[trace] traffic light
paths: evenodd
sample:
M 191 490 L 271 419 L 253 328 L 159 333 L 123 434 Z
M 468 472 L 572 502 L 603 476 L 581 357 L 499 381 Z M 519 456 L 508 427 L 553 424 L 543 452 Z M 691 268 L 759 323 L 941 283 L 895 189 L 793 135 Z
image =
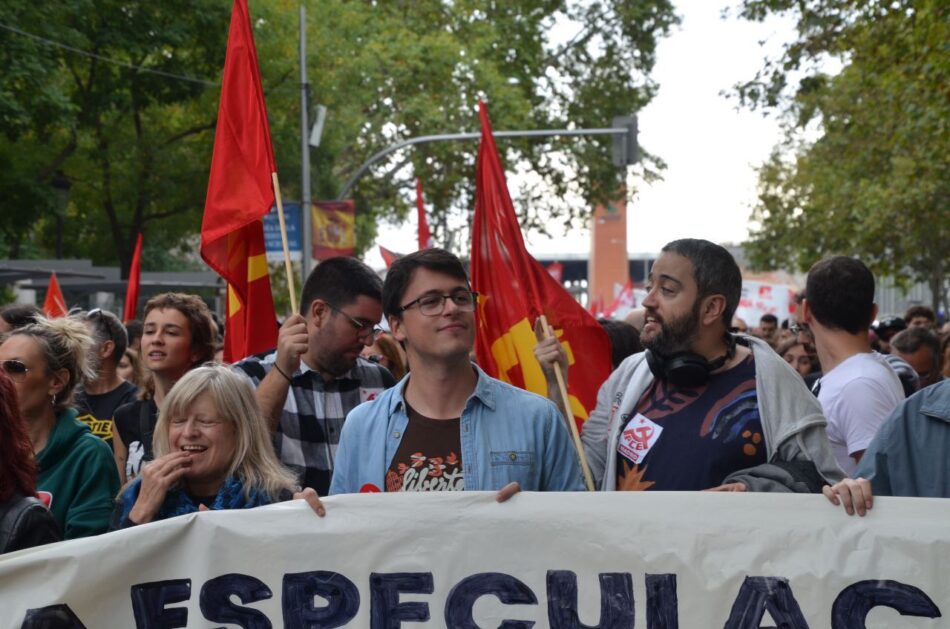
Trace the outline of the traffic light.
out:
M 612 124 L 613 128 L 623 128 L 627 129 L 627 133 L 612 136 L 612 160 L 614 165 L 619 168 L 635 164 L 639 159 L 639 151 L 637 138 L 638 130 L 638 124 L 636 115 L 614 117 Z

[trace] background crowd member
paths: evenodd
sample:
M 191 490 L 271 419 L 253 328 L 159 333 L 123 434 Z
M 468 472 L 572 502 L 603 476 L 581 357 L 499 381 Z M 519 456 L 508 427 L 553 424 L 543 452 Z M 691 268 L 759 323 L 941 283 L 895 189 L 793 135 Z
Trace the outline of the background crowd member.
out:
M 947 334 L 943 339 L 941 348 L 941 352 L 943 363 L 942 373 L 945 378 L 950 378 L 950 334 Z
M 118 375 L 124 380 L 131 383 L 139 389 L 144 387 L 146 379 L 146 374 L 138 351 L 130 348 L 127 348 L 119 362 L 116 369 Z
M 39 308 L 31 304 L 16 304 L 0 308 L 0 334 L 6 333 L 16 329 L 35 322 L 37 317 L 43 314 Z
M 610 341 L 612 366 L 614 370 L 627 356 L 643 351 L 643 347 L 640 341 L 640 333 L 638 329 L 625 321 L 598 319 L 598 322 L 607 334 Z
M 259 411 L 252 388 L 246 380 L 225 365 L 210 364 L 191 370 L 178 381 L 165 398 L 155 430 L 154 448 L 156 457 L 124 491 L 118 500 L 112 521 L 111 529 L 124 528 L 202 510 L 245 509 L 291 499 L 296 488 L 295 476 L 281 465 L 274 454 L 269 433 Z
M 815 355 L 809 351 L 805 343 L 799 342 L 797 338 L 791 338 L 779 345 L 776 349 L 776 353 L 780 356 L 796 370 L 807 381 L 807 376 L 817 370 L 817 359 Z
M 33 449 L 17 404 L 15 386 L 4 371 L 0 371 L 0 554 L 28 548 L 61 540 L 61 534 L 55 521 L 47 506 L 36 497 L 36 480 L 37 470 L 33 455 Z
M 759 325 L 753 334 L 765 341 L 768 345 L 774 349 L 778 345 L 779 339 L 779 323 L 777 318 L 774 314 L 765 313 L 760 318 Z
M 18 407 L 24 419 L 39 469 L 37 486 L 40 496 L 49 507 L 66 539 L 99 534 L 107 528 L 112 507 L 112 499 L 119 488 L 119 480 L 109 447 L 100 439 L 91 434 L 87 425 L 76 420 L 76 412 L 71 406 L 73 392 L 80 381 L 93 375 L 90 363 L 93 340 L 84 324 L 69 318 L 46 319 L 38 317 L 37 323 L 12 331 L 0 346 L 0 363 L 16 385 Z
M 126 328 L 128 340 L 128 344 L 127 347 L 140 352 L 142 333 L 143 335 L 143 323 L 139 320 L 130 320 L 124 324 Z
M 123 379 L 119 374 L 117 368 L 127 346 L 127 332 L 119 319 L 112 313 L 99 309 L 95 309 L 88 312 L 78 312 L 71 316 L 86 325 L 95 342 L 92 353 L 97 375 L 92 379 L 84 380 L 76 394 L 75 405 L 78 412 L 78 419 L 90 427 L 91 432 L 105 441 L 111 448 L 113 444 L 113 420 L 115 411 L 121 406 L 133 401 L 139 389 L 133 384 Z
M 912 326 L 907 329 L 895 335 L 891 340 L 892 353 L 908 363 L 919 377 L 919 388 L 924 388 L 942 379 L 942 356 L 939 338 L 927 326 Z
M 648 295 L 643 301 L 647 319 L 640 338 L 647 351 L 627 358 L 600 389 L 596 408 L 585 425 L 581 438 L 595 479 L 604 491 L 622 490 L 819 491 L 823 481 L 836 482 L 842 476 L 829 447 L 820 407 L 797 374 L 762 341 L 752 337 L 735 337 L 728 332 L 741 295 L 741 272 L 727 249 L 704 240 L 684 239 L 667 243 L 650 271 Z
M 399 343 L 395 341 L 388 332 L 380 332 L 372 344 L 363 350 L 362 355 L 366 359 L 386 367 L 397 381 L 401 380 L 407 372 L 405 354 Z
M 903 318 L 909 328 L 918 327 L 922 327 L 929 330 L 936 330 L 936 315 L 932 308 L 922 305 L 914 305 L 907 309 Z
M 879 351 L 884 354 L 891 354 L 890 343 L 891 338 L 899 332 L 907 328 L 907 325 L 903 318 L 896 316 L 890 316 L 882 319 L 872 328 L 878 340 L 879 347 Z
M 141 399 L 119 408 L 115 414 L 114 448 L 116 461 L 123 483 L 138 476 L 143 462 L 153 460 L 152 437 L 160 406 L 175 382 L 189 370 L 212 359 L 216 341 L 215 328 L 207 305 L 198 296 L 180 293 L 163 293 L 152 298 L 146 303 L 141 352 L 144 363 L 150 373 L 153 391 Z
M 255 384 L 258 402 L 274 436 L 275 448 L 282 463 L 296 473 L 302 486 L 315 489 L 321 495 L 328 493 L 334 465 L 334 455 L 346 415 L 359 404 L 373 398 L 396 382 L 387 369 L 359 357 L 363 348 L 372 344 L 382 315 L 381 296 L 382 281 L 370 268 L 353 257 L 338 257 L 323 261 L 312 271 L 303 288 L 299 313 L 288 317 L 279 331 L 277 348 L 269 353 L 244 359 L 235 366 Z
M 903 388 L 897 375 L 881 355 L 870 349 L 869 328 L 876 315 L 874 300 L 875 281 L 871 271 L 859 260 L 845 256 L 833 256 L 815 263 L 807 274 L 805 299 L 802 304 L 802 320 L 812 334 L 823 375 L 818 384 L 818 398 L 828 422 L 828 436 L 838 464 L 848 476 L 852 476 L 864 451 L 884 420 L 905 397 Z

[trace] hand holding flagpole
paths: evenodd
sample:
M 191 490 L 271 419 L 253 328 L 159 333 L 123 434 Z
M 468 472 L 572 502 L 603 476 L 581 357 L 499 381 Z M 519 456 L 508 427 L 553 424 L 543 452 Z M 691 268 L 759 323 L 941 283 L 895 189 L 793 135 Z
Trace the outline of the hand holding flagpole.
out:
M 594 491 L 595 487 L 577 427 L 571 407 L 565 379 L 559 363 L 555 362 L 553 367 L 564 412 L 579 459 L 586 487 L 590 491 Z M 544 314 L 540 315 L 539 319 L 544 338 L 550 338 L 554 336 L 553 332 Z

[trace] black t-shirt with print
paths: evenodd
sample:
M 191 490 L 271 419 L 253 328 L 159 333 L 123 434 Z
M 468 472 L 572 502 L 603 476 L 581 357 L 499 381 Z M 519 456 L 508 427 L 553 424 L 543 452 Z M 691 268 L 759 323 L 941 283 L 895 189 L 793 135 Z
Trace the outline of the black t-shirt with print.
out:
M 729 474 L 766 462 L 766 448 L 757 400 L 754 361 L 751 355 L 727 371 L 711 376 L 707 384 L 699 387 L 676 387 L 661 379 L 656 379 L 640 398 L 633 415 L 622 429 L 617 451 L 617 490 L 702 490 L 720 485 Z
M 463 463 L 461 455 L 460 418 L 441 420 L 433 419 L 422 416 L 407 404 L 408 423 L 399 446 L 386 475 L 386 491 L 464 491 Z
M 127 449 L 128 454 L 125 467 L 126 479 L 131 480 L 137 477 L 140 473 L 142 464 L 153 459 L 152 438 L 157 421 L 158 409 L 154 400 L 137 400 L 121 407 L 115 412 L 114 423 L 115 429 Z
M 139 389 L 130 382 L 124 381 L 118 387 L 106 393 L 93 395 L 82 391 L 77 393 L 74 404 L 78 412 L 77 419 L 88 425 L 93 434 L 101 438 L 112 447 L 113 437 L 113 421 L 116 410 L 120 407 L 133 401 Z

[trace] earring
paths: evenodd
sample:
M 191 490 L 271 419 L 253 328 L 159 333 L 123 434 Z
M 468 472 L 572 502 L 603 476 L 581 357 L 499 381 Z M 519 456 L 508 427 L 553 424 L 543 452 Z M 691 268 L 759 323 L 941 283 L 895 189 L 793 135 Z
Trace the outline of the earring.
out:
M 51 395 L 51 405 L 54 406 L 56 405 L 56 394 L 54 393 L 52 394 Z

